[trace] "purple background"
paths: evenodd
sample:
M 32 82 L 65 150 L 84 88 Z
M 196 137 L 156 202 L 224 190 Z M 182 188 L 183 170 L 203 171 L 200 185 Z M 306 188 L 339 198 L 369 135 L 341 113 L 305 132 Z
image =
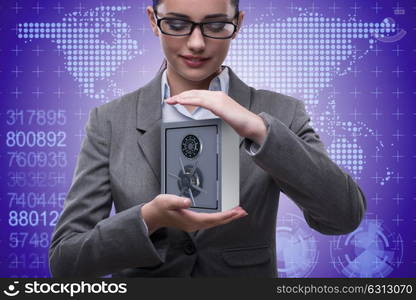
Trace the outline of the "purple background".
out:
M 258 88 L 269 88 L 304 100 L 311 115 L 312 121 L 334 160 L 359 183 L 367 197 L 368 209 L 366 217 L 359 229 L 350 235 L 340 236 L 325 236 L 314 231 L 306 225 L 298 208 L 285 196 L 281 197 L 277 229 L 279 272 L 281 277 L 415 277 L 416 250 L 415 225 L 415 172 L 413 168 L 416 156 L 414 149 L 416 108 L 414 102 L 416 94 L 415 33 L 416 2 L 366 1 L 365 5 L 359 1 L 240 1 L 240 9 L 247 13 L 240 36 L 232 43 L 243 47 L 232 47 L 227 62 L 246 83 Z M 56 215 L 62 210 L 63 198 L 69 187 L 88 115 L 91 108 L 138 88 L 153 78 L 163 59 L 158 39 L 151 33 L 144 9 L 151 1 L 128 0 L 121 3 L 117 1 L 58 1 L 2 1 L 0 8 L 1 18 L 0 72 L 1 98 L 0 123 L 1 154 L 0 219 L 2 229 L 0 235 L 0 277 L 50 277 L 47 262 L 47 249 Z M 304 13 L 325 18 L 322 22 L 329 22 L 330 18 L 339 18 L 338 23 L 381 23 L 386 17 L 394 21 L 396 29 L 370 46 L 369 38 L 345 42 L 356 51 L 330 66 L 328 79 L 323 72 L 314 72 L 314 78 L 326 78 L 322 86 L 315 84 L 309 92 L 300 84 L 291 91 L 275 82 L 287 82 L 289 72 L 271 70 L 277 77 L 270 80 L 246 67 L 257 60 L 255 51 L 244 51 L 244 45 L 264 45 L 269 37 L 265 35 L 249 36 L 248 30 L 266 22 L 271 26 L 286 23 L 301 13 L 293 7 L 300 7 Z M 116 63 L 109 75 L 93 74 L 95 92 L 85 91 L 78 76 L 68 70 L 70 57 L 56 46 L 63 44 L 51 38 L 24 38 L 19 35 L 28 23 L 60 23 L 74 11 L 81 15 L 102 5 L 111 6 L 130 6 L 126 10 L 115 13 L 113 19 L 129 27 L 126 38 L 132 40 L 133 49 L 127 60 L 107 59 Z M 50 147 L 8 146 L 7 138 L 19 132 L 29 133 L 43 131 L 65 134 L 65 147 Z M 11 152 L 19 152 L 21 157 L 39 151 L 66 156 L 66 164 L 47 167 L 18 165 L 12 158 Z M 66 119 L 56 123 L 51 116 L 49 124 L 29 122 L 30 110 L 63 111 Z M 336 158 L 336 145 L 347 147 L 348 143 L 362 150 L 360 154 L 348 156 L 345 160 Z M 56 201 L 27 202 L 29 193 L 36 195 L 57 196 Z M 274 55 L 289 65 L 292 53 L 277 51 Z M 97 37 L 114 46 L 118 43 L 114 36 L 104 35 Z M 13 122 L 12 116 L 18 116 L 23 111 L 24 123 Z M 30 214 L 33 225 L 26 225 L 23 210 Z M 14 225 L 13 213 L 20 214 L 20 224 Z M 309 61 L 311 57 L 297 55 L 297 61 Z M 92 97 L 101 87 L 103 91 L 98 99 Z M 351 165 L 362 165 L 360 172 L 352 169 Z M 279 40 L 284 45 L 288 36 Z M 245 56 L 242 64 L 235 61 Z M 90 61 L 98 61 L 98 53 Z M 21 195 L 19 202 L 12 195 Z M 304 40 L 314 40 L 313 35 Z M 301 75 L 309 72 L 301 69 Z M 261 71 L 263 65 L 256 63 Z

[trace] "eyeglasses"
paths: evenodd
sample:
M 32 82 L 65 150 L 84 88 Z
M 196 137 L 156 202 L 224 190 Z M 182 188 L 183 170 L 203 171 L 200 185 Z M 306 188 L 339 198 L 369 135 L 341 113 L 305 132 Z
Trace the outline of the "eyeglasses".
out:
M 231 38 L 237 29 L 238 23 L 238 18 L 237 21 L 237 25 L 229 21 L 220 21 L 204 22 L 198 23 L 188 20 L 167 17 L 159 18 L 157 16 L 157 12 L 155 9 L 155 16 L 157 20 L 157 25 L 163 34 L 175 36 L 184 36 L 191 35 L 195 27 L 199 25 L 202 35 L 210 38 L 219 39 L 226 39 Z M 238 15 L 238 10 L 234 17 L 235 19 Z

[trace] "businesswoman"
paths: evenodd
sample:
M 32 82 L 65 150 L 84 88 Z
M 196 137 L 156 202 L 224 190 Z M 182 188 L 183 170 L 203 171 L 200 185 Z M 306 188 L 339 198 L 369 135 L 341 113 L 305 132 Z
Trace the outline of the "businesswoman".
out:
M 322 142 L 309 123 L 310 119 L 302 101 L 271 91 L 255 89 L 242 82 L 230 67 L 222 65 L 232 40 L 236 38 L 244 18 L 244 12 L 240 11 L 237 0 L 161 0 L 146 8 L 153 34 L 158 37 L 165 56 L 165 64 L 151 81 L 144 86 L 120 98 L 95 108 L 90 113 L 72 184 L 66 198 L 63 212 L 55 229 L 49 252 L 50 269 L 53 276 L 59 277 L 112 275 L 116 277 L 139 276 L 188 276 L 193 277 L 212 276 L 276 277 L 276 220 L 280 191 L 284 192 L 300 207 L 309 226 L 324 234 L 346 234 L 356 229 L 362 220 L 366 207 L 366 200 L 359 186 L 329 158 Z M 160 193 L 160 138 L 161 122 L 166 122 L 220 117 L 240 135 L 240 206 L 226 212 L 211 214 L 193 212 L 187 209 L 191 204 L 189 199 Z M 109 217 L 113 202 L 117 213 Z

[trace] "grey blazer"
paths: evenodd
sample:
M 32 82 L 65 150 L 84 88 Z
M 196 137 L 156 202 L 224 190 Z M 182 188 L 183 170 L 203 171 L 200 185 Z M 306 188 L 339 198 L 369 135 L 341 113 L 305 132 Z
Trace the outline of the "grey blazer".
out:
M 97 277 L 112 273 L 114 277 L 177 277 L 277 277 L 275 235 L 279 195 L 281 191 L 291 198 L 302 211 L 309 226 L 322 234 L 335 235 L 350 233 L 358 227 L 367 207 L 365 198 L 357 183 L 328 157 L 326 150 L 318 135 L 309 124 L 310 119 L 302 101 L 271 91 L 255 89 L 243 83 L 230 68 L 229 96 L 248 109 L 261 116 L 268 126 L 267 137 L 256 154 L 252 157 L 241 147 L 248 147 L 251 141 L 240 137 L 240 205 L 248 212 L 248 216 L 224 225 L 200 231 L 195 235 L 173 228 L 162 228 L 147 237 L 141 214 L 141 207 L 160 193 L 161 189 L 160 179 L 161 81 L 162 70 L 145 86 L 120 98 L 95 108 L 90 112 L 72 183 L 64 203 L 63 212 L 55 228 L 49 250 L 49 266 L 53 277 Z M 109 217 L 113 202 L 117 213 Z

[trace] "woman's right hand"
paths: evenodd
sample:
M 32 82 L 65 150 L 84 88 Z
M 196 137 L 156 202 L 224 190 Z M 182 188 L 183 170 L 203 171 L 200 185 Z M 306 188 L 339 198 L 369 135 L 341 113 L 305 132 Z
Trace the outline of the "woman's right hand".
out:
M 142 216 L 149 230 L 149 235 L 161 227 L 172 227 L 180 229 L 187 232 L 193 232 L 197 230 L 204 229 L 228 223 L 236 219 L 246 216 L 247 212 L 239 206 L 223 212 L 213 213 L 205 213 L 195 212 L 188 209 L 191 205 L 191 200 L 187 198 L 178 196 L 171 194 L 160 194 L 154 198 L 154 199 L 142 206 L 141 211 Z

